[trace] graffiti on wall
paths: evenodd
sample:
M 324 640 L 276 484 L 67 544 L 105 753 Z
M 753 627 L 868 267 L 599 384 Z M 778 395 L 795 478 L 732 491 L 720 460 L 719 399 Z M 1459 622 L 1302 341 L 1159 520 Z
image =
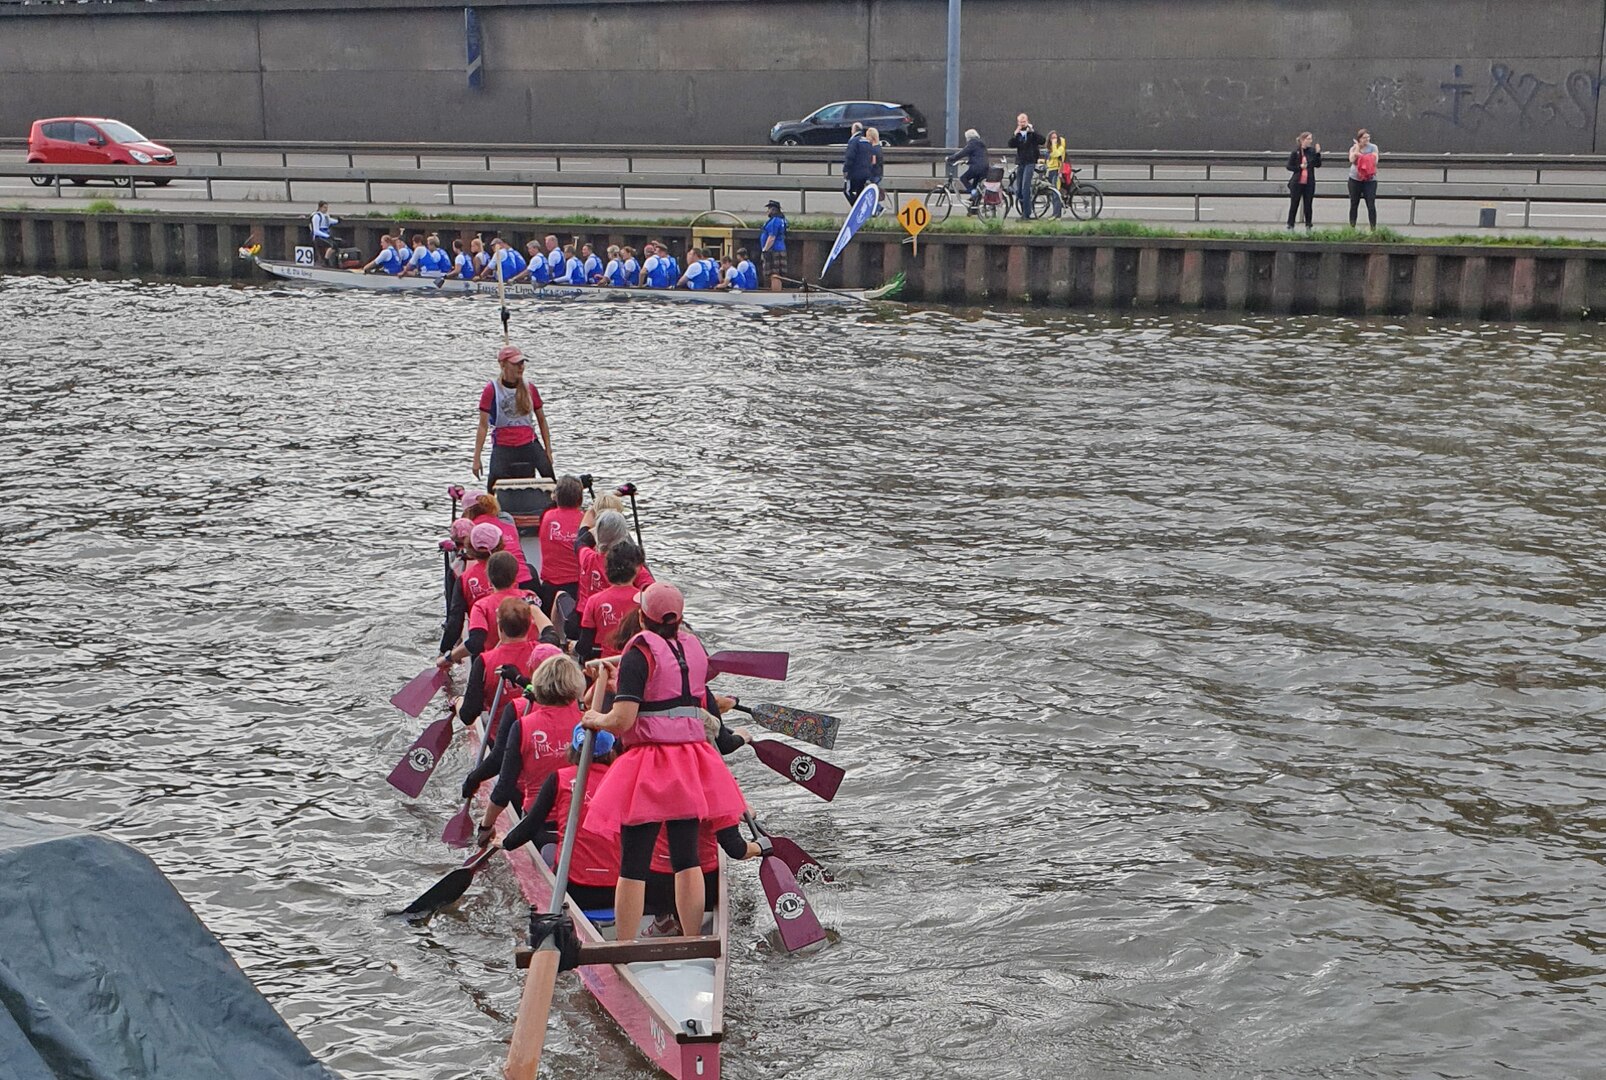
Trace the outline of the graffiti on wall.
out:
M 1546 128 L 1559 125 L 1578 131 L 1594 127 L 1602 81 L 1596 74 L 1576 68 L 1559 82 L 1549 81 L 1532 72 L 1524 72 L 1504 62 L 1492 62 L 1487 77 L 1466 75 L 1462 65 L 1454 65 L 1452 79 L 1439 84 L 1440 96 L 1437 106 L 1422 113 L 1422 119 L 1438 121 L 1457 129 L 1474 132 L 1487 124 L 1502 123 L 1528 128 Z

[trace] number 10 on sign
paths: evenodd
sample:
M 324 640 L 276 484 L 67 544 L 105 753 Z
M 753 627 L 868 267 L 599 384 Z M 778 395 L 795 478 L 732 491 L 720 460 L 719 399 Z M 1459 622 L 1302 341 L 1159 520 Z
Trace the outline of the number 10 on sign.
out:
M 923 200 L 917 196 L 902 204 L 897 217 L 911 237 L 912 254 L 918 255 L 917 239 L 919 234 L 929 223 L 929 212 Z

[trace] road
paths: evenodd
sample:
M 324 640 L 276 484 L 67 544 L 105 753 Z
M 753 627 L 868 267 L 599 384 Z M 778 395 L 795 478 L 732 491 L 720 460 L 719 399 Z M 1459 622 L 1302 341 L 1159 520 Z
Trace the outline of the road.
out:
M 631 162 L 636 185 L 623 192 L 616 188 L 541 187 L 537 197 L 526 187 L 452 186 L 435 179 L 415 184 L 373 184 L 372 203 L 366 203 L 361 182 L 297 182 L 292 185 L 264 181 L 213 181 L 214 198 L 208 200 L 204 181 L 176 180 L 166 189 L 140 188 L 136 198 L 105 183 L 62 187 L 59 203 L 79 207 L 89 200 L 109 199 L 137 210 L 241 212 L 309 212 L 319 199 L 330 201 L 337 214 L 387 216 L 405 208 L 442 216 L 453 213 L 498 215 L 592 213 L 631 218 L 685 217 L 709 209 L 729 211 L 757 223 L 769 198 L 777 198 L 791 216 L 841 215 L 847 209 L 836 179 L 823 164 L 784 165 L 786 175 L 819 176 L 819 187 L 808 192 L 752 190 L 710 192 L 651 188 L 652 171 L 696 172 L 705 164 L 698 159 L 651 158 Z M 1408 234 L 1426 235 L 1469 231 L 1518 235 L 1529 233 L 1591 237 L 1606 232 L 1606 206 L 1534 203 L 1526 213 L 1522 202 L 1495 203 L 1497 227 L 1479 229 L 1480 203 L 1418 200 L 1414 227 L 1407 203 L 1379 202 L 1380 223 Z M 1197 208 L 1189 197 L 1152 198 L 1124 196 L 1117 192 L 1106 196 L 1103 217 L 1178 227 L 1278 227 L 1286 218 L 1285 199 L 1206 197 Z M 462 171 L 466 176 L 485 171 L 486 158 L 358 155 L 356 166 Z M 54 189 L 35 187 L 22 178 L 0 178 L 0 206 L 49 207 L 59 201 Z M 890 165 L 885 186 L 896 197 L 924 192 L 934 185 L 929 165 Z M 750 175 L 776 168 L 772 161 L 710 158 L 707 171 Z M 491 155 L 494 168 L 552 171 L 561 165 L 554 159 Z M 1532 181 L 1532 171 L 1464 170 L 1453 179 L 1486 182 Z M 601 156 L 591 159 L 563 157 L 563 170 L 622 171 L 625 160 Z M 1316 200 L 1317 225 L 1344 224 L 1347 201 L 1326 197 Z M 1147 179 L 1149 170 L 1140 166 L 1104 166 L 1097 179 L 1116 189 L 1122 179 Z M 226 165 L 282 165 L 279 154 L 228 153 Z M 1214 167 L 1213 180 L 1261 180 L 1261 169 Z M 1201 179 L 1202 166 L 1156 167 L 1156 179 Z M 292 155 L 289 164 L 347 167 L 345 156 Z M 1439 179 L 1438 171 L 1399 169 L 1388 174 L 1398 181 Z M 1567 173 L 1566 183 L 1606 183 L 1606 174 Z M 21 160 L 20 152 L 0 152 L 0 160 Z

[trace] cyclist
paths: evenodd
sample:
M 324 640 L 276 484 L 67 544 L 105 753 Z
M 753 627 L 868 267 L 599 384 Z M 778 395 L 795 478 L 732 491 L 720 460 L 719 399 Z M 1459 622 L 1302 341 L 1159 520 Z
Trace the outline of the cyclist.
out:
M 972 128 L 965 131 L 965 145 L 945 160 L 951 165 L 964 161 L 967 167 L 959 177 L 960 185 L 970 199 L 969 213 L 975 213 L 980 183 L 985 177 L 989 166 L 987 148 L 976 129 Z

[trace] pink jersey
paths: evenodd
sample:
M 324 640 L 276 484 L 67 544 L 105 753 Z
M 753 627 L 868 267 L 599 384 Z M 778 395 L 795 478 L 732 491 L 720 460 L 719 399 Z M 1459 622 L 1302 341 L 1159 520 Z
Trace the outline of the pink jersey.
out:
M 539 534 L 541 565 L 541 580 L 549 584 L 562 585 L 576 583 L 580 577 L 580 566 L 574 547 L 583 511 L 579 508 L 563 508 L 554 506 L 545 511 L 540 521 Z
M 629 613 L 637 608 L 635 597 L 638 591 L 634 584 L 622 586 L 614 585 L 592 595 L 582 610 L 581 627 L 594 630 L 594 640 L 603 657 L 620 655 L 621 649 L 613 640 L 618 627 Z

